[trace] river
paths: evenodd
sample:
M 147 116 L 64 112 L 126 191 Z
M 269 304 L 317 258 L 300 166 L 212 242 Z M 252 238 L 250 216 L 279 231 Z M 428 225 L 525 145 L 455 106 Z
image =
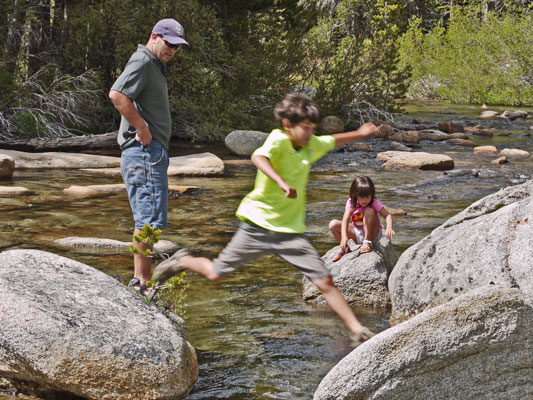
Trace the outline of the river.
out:
M 199 380 L 185 399 L 310 399 L 323 376 L 351 350 L 346 330 L 340 321 L 327 307 L 307 304 L 301 299 L 301 274 L 289 265 L 275 257 L 265 257 L 243 268 L 221 283 L 212 283 L 192 273 L 187 274 L 186 318 L 190 342 L 197 351 L 200 368 Z M 461 148 L 441 142 L 423 142 L 413 150 L 447 154 L 455 160 L 455 169 L 446 174 L 434 171 L 383 171 L 375 157 L 377 153 L 388 149 L 389 142 L 372 138 L 373 152 L 331 152 L 313 167 L 308 188 L 308 235 L 321 255 L 336 244 L 327 227 L 329 219 L 341 217 L 352 179 L 359 174 L 369 175 L 375 181 L 378 198 L 388 207 L 405 211 L 407 215 L 394 218 L 395 235 L 393 242 L 397 256 L 446 220 L 478 199 L 505 186 L 517 184 L 533 177 L 533 162 L 531 158 L 497 166 L 489 162 L 496 157 L 474 155 L 471 148 Z M 87 254 L 57 247 L 51 240 L 72 236 L 107 238 L 128 241 L 132 230 L 132 220 L 126 196 L 122 193 L 103 198 L 73 201 L 61 196 L 61 190 L 71 185 L 121 183 L 115 178 L 103 178 L 67 170 L 17 170 L 12 180 L 1 184 L 25 187 L 36 192 L 36 196 L 19 199 L 0 199 L 3 228 L 0 234 L 0 249 L 31 248 L 45 250 L 81 261 L 125 282 L 132 276 L 131 256 L 124 254 Z M 234 213 L 241 199 L 253 186 L 255 171 L 250 165 L 227 166 L 225 176 L 213 178 L 173 177 L 170 184 L 199 186 L 199 190 L 169 199 L 169 227 L 161 237 L 192 248 L 197 255 L 215 257 L 235 232 L 238 223 Z M 518 147 L 533 153 L 532 121 L 479 120 L 480 107 L 426 104 L 409 104 L 406 114 L 396 117 L 406 123 L 415 118 L 436 121 L 457 121 L 469 126 L 479 123 L 498 130 L 493 138 L 471 137 L 478 144 L 493 144 L 500 149 Z M 354 310 L 361 322 L 377 332 L 388 328 L 389 310 L 356 308 Z M 222 146 L 174 143 L 171 156 L 211 151 L 224 159 L 236 159 Z

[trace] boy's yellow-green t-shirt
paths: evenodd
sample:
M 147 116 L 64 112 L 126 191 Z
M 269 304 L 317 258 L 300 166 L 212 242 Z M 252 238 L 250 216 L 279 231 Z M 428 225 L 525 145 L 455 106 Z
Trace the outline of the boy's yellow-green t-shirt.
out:
M 253 154 L 268 158 L 273 167 L 284 180 L 297 191 L 297 198 L 287 198 L 284 191 L 272 180 L 261 171 L 257 171 L 254 189 L 243 198 L 236 212 L 237 217 L 242 220 L 251 222 L 265 229 L 278 232 L 293 233 L 304 233 L 306 229 L 305 222 L 306 200 L 306 189 L 311 165 L 335 147 L 335 138 L 329 135 L 321 136 L 312 136 L 308 146 L 295 150 L 288 135 L 283 130 L 275 129 L 267 138 L 262 146 L 257 149 Z

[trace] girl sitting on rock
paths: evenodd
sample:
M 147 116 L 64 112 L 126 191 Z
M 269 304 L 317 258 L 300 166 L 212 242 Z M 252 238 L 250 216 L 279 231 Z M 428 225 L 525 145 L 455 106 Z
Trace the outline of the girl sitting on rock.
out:
M 371 179 L 366 176 L 358 176 L 352 182 L 342 221 L 335 219 L 330 221 L 329 228 L 339 243 L 341 248 L 336 254 L 333 261 L 337 261 L 352 250 L 348 245 L 348 240 L 351 239 L 357 243 L 361 243 L 360 254 L 371 252 L 373 243 L 377 241 L 382 237 L 382 227 L 379 216 L 380 215 L 385 218 L 386 224 L 385 236 L 391 238 L 394 234 L 392 217 L 379 200 L 375 198 L 375 187 Z

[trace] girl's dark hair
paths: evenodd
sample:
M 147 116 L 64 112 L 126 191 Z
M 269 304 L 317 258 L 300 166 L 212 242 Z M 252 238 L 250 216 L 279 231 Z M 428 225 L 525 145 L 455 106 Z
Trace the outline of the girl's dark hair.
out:
M 299 93 L 289 93 L 277 104 L 274 110 L 274 115 L 277 120 L 280 121 L 287 118 L 293 126 L 307 119 L 308 120 L 313 123 L 318 123 L 320 120 L 320 113 L 318 107 L 314 104 L 310 98 L 303 94 Z
M 372 181 L 369 177 L 365 176 L 357 176 L 353 181 L 350 188 L 350 197 L 352 201 L 353 206 L 355 207 L 357 202 L 357 197 L 359 196 L 364 197 L 371 196 L 371 200 L 369 204 L 373 204 L 372 203 L 375 197 L 375 187 Z

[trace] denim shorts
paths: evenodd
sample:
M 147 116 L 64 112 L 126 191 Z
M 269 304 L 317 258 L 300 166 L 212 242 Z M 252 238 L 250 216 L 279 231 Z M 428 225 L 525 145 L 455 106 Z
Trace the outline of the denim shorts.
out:
M 330 276 L 330 273 L 314 247 L 303 234 L 282 233 L 268 230 L 245 222 L 241 222 L 238 230 L 233 237 L 230 242 L 214 261 L 213 268 L 217 276 L 225 276 L 236 270 L 241 265 L 252 261 L 266 254 L 274 254 L 295 266 L 303 274 L 312 281 Z
M 168 168 L 169 162 L 167 150 L 159 143 L 153 140 L 147 147 L 136 141 L 133 145 L 123 150 L 121 158 L 121 170 L 123 179 L 126 186 L 135 223 L 135 228 L 142 229 L 147 223 L 154 229 L 167 228 L 168 206 Z

